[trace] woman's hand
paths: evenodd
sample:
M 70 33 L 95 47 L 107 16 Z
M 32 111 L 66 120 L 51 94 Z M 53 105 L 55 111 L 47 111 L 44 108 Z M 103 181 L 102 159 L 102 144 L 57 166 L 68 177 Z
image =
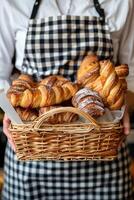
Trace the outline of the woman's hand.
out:
M 123 118 L 123 124 L 124 130 L 124 134 L 127 135 L 130 133 L 130 122 L 128 110 L 127 104 L 126 106 Z
M 7 137 L 8 141 L 10 144 L 13 150 L 16 151 L 15 145 L 13 141 L 10 133 L 8 129 L 9 128 L 10 122 L 9 118 L 5 115 L 4 114 L 3 125 L 3 131 L 4 133 Z

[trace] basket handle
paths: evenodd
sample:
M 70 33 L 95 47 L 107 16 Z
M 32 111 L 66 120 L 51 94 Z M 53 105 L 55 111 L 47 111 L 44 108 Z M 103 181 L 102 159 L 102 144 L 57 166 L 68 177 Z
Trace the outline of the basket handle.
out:
M 64 112 L 71 112 L 77 114 L 87 120 L 95 126 L 99 128 L 99 125 L 95 119 L 93 118 L 88 114 L 77 108 L 73 107 L 62 107 L 58 108 L 55 108 L 51 110 L 46 112 L 36 119 L 37 121 L 34 127 L 37 128 L 38 128 L 42 125 L 43 121 L 49 117 L 53 116 L 52 115 Z

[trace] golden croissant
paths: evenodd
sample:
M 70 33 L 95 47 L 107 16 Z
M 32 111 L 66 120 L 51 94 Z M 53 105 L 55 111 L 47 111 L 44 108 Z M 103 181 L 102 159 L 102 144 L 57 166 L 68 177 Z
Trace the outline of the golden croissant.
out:
M 49 76 L 45 78 L 39 82 L 39 85 L 46 85 L 51 87 L 56 86 L 60 86 L 70 81 L 62 76 L 58 75 L 52 75 L 50 76 Z
M 100 67 L 99 65 L 99 61 L 97 56 L 93 54 L 94 55 L 89 55 L 85 57 L 81 63 L 79 70 L 78 68 L 77 76 L 77 80 L 79 84 L 82 84 L 82 86 L 85 86 L 87 83 L 90 87 L 94 81 L 98 78 L 99 74 Z
M 33 81 L 32 77 L 28 75 L 24 74 L 21 74 L 17 79 L 13 80 L 12 85 L 12 86 L 16 85 L 14 86 L 22 88 L 23 86 L 24 89 L 34 87 L 38 86 L 37 85 L 37 83 Z

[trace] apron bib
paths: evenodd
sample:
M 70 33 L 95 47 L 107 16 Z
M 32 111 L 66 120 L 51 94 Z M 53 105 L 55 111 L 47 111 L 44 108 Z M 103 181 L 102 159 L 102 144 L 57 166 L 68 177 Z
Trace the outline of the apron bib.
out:
M 112 41 L 110 35 L 109 31 L 108 26 L 105 22 L 104 16 L 99 17 L 85 16 L 70 16 L 63 15 L 59 16 L 53 17 L 48 17 L 41 19 L 30 19 L 25 48 L 25 52 L 24 61 L 22 67 L 22 72 L 33 76 L 38 80 L 47 76 L 52 75 L 62 75 L 72 81 L 74 81 L 76 77 L 77 68 L 78 69 L 83 58 L 88 54 L 93 52 L 97 55 L 102 59 L 108 58 L 112 59 L 113 55 Z
M 129 162 L 125 144 L 124 144 L 120 151 L 118 159 L 109 162 L 99 161 L 83 161 L 69 162 L 45 161 L 40 162 L 36 161 L 30 162 L 22 162 L 18 161 L 15 154 L 8 145 L 6 150 L 5 167 L 5 182 L 3 192 L 3 200 L 82 200 L 131 200 L 132 191 L 131 190 L 132 186 L 129 171 Z M 47 76 L 55 74 L 63 75 L 73 81 L 76 79 L 76 72 L 84 56 L 92 52 L 96 53 L 101 59 L 109 58 L 112 59 L 113 55 L 112 41 L 111 40 L 109 30 L 104 18 L 104 12 L 100 7 L 98 1 L 94 0 L 95 7 L 100 16 L 101 17 L 75 16 L 68 16 L 48 17 L 44 19 L 34 19 L 38 9 L 38 4 L 35 3 L 27 34 L 25 53 L 22 72 L 31 75 L 38 80 Z

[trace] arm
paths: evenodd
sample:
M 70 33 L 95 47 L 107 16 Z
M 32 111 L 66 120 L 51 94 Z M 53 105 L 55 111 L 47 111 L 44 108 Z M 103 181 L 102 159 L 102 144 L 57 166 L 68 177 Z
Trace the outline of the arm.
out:
M 7 0 L 2 0 L 0 8 L 0 30 L 0 89 L 3 89 L 4 87 L 5 80 L 8 81 L 9 81 L 11 73 L 13 68 L 12 63 L 12 58 L 14 54 L 14 41 L 15 35 L 13 29 L 13 22 L 11 13 L 11 9 L 9 5 L 8 4 Z M 8 129 L 10 122 L 10 121 L 7 116 L 5 116 L 3 122 L 3 131 L 7 137 L 9 142 L 14 150 L 15 150 L 15 148 L 10 134 L 8 130 Z
M 118 52 L 119 58 L 118 56 L 119 63 L 127 63 L 129 67 L 129 74 L 127 82 L 128 82 L 128 89 L 134 91 L 134 86 L 133 88 L 134 82 L 134 19 L 134 5 L 133 0 L 129 0 L 129 11 L 127 19 L 122 31 L 121 40 L 120 38 L 119 54 Z M 128 110 L 127 107 L 128 107 L 126 104 L 126 108 L 123 120 L 124 128 L 124 132 L 125 134 L 129 134 L 130 130 L 130 126 Z
M 11 73 L 13 68 L 12 64 L 12 60 L 14 53 L 14 42 L 15 34 L 13 30 L 13 21 L 11 13 L 11 8 L 8 4 L 6 0 L 2 0 L 2 2 L 0 8 L 0 28 L 1 26 L 0 33 L 0 87 L 1 89 L 4 88 L 4 82 L 5 80 L 9 81 Z

